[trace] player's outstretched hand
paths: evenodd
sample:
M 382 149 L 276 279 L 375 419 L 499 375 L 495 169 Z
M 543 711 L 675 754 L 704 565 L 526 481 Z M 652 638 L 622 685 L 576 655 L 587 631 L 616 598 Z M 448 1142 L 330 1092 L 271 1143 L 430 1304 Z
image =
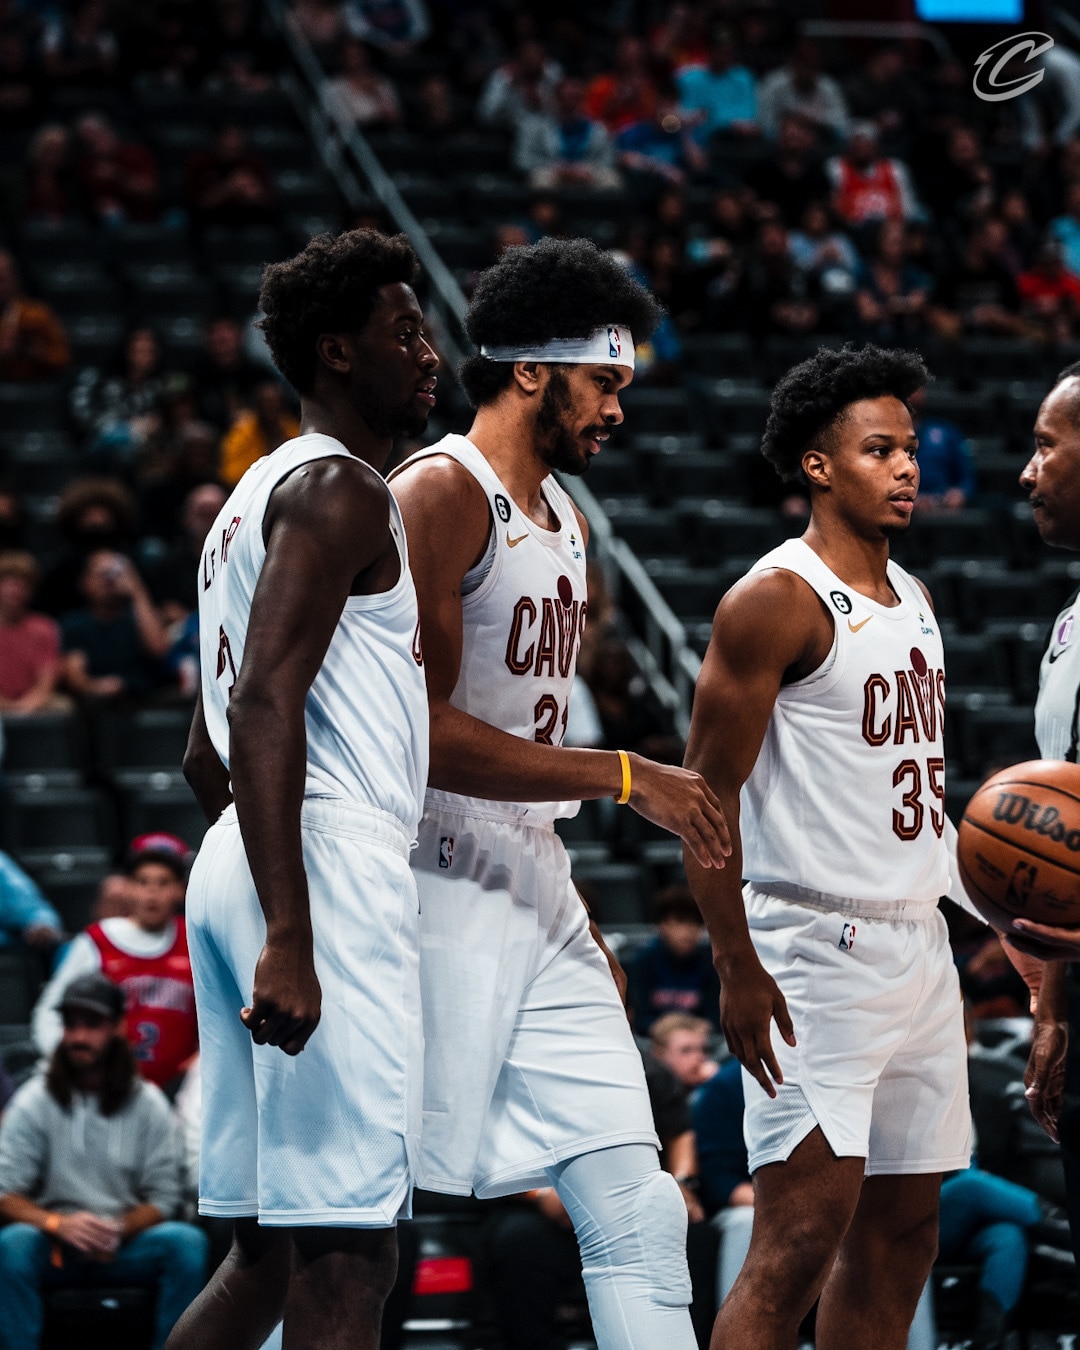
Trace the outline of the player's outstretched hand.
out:
M 796 1043 L 793 1027 L 784 997 L 775 981 L 764 968 L 755 955 L 730 968 L 721 982 L 720 1009 L 721 1028 L 731 1051 L 771 1098 L 776 1096 L 776 1085 L 782 1084 L 783 1076 L 772 1045 L 771 1026 L 774 1019 L 783 1038 L 793 1047 Z
M 310 951 L 301 950 L 295 943 L 274 944 L 268 941 L 263 947 L 256 965 L 251 1007 L 241 1009 L 241 1019 L 250 1032 L 255 1043 L 280 1047 L 288 1055 L 301 1053 L 321 1018 L 321 990 Z
M 727 822 L 718 800 L 702 776 L 695 772 L 675 766 L 660 764 L 636 755 L 631 755 L 632 787 L 629 804 L 638 814 L 680 837 L 703 868 L 722 868 L 731 851 L 730 835 Z
M 1044 960 L 1059 960 L 1080 961 L 1080 930 L 1039 924 L 1027 919 L 1015 919 L 1006 935 L 1007 939 L 1020 950 Z
M 1058 1142 L 1058 1121 L 1062 1103 L 1068 1035 L 1067 1023 L 1048 1020 L 1035 1024 L 1031 1051 L 1025 1075 L 1025 1096 L 1034 1118 L 1053 1141 Z

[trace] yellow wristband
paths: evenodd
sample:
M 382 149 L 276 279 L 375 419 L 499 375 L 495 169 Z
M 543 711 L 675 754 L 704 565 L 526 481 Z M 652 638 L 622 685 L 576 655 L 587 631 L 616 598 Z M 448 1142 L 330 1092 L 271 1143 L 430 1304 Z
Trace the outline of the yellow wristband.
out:
M 622 784 L 621 793 L 616 799 L 617 804 L 625 804 L 629 801 L 632 786 L 630 764 L 627 752 L 621 749 L 617 751 L 619 756 L 622 770 Z
M 55 1235 L 59 1228 L 61 1223 L 61 1215 L 57 1213 L 50 1213 L 45 1222 L 43 1231 L 50 1236 Z

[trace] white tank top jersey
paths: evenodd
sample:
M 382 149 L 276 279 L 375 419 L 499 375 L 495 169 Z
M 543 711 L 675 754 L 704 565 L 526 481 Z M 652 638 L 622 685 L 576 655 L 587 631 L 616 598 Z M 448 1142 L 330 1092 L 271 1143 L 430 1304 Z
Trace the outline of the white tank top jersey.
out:
M 949 890 L 949 865 L 945 841 L 943 726 L 945 687 L 943 647 L 934 617 L 916 581 L 891 561 L 886 575 L 900 603 L 888 608 L 858 593 L 834 574 L 804 541 L 791 539 L 756 562 L 751 573 L 779 567 L 803 578 L 821 599 L 833 619 L 834 639 L 828 658 L 814 674 L 780 689 L 758 760 L 741 794 L 744 877 L 759 890 L 797 901 L 838 897 L 863 903 L 934 902 Z
M 306 797 L 331 797 L 374 806 L 398 818 L 413 837 L 418 824 L 428 768 L 428 709 L 415 590 L 409 569 L 405 534 L 396 502 L 387 489 L 391 530 L 401 562 L 401 574 L 392 589 L 377 595 L 349 596 L 306 700 L 307 771 Z M 283 478 L 302 465 L 325 457 L 351 457 L 342 443 L 324 434 L 310 434 L 294 438 L 251 466 L 228 499 L 207 538 L 201 560 L 199 607 L 202 696 L 208 734 L 222 762 L 229 767 L 228 699 L 242 663 L 252 600 L 265 558 L 263 522 L 270 495 Z
M 1080 596 L 1076 596 L 1055 621 L 1049 645 L 1042 659 L 1040 670 L 1039 691 L 1035 706 L 1035 733 L 1041 757 L 1048 759 L 1075 759 L 1080 738 L 1080 632 L 1077 628 L 1080 608 Z
M 514 736 L 560 746 L 565 731 L 579 645 L 587 610 L 585 549 L 572 500 L 551 475 L 544 479 L 541 490 L 560 527 L 552 531 L 539 526 L 519 509 L 483 454 L 465 437 L 453 434 L 412 456 L 395 472 L 437 454 L 453 458 L 473 475 L 487 494 L 493 532 L 487 555 L 466 578 L 462 596 L 463 642 L 460 674 L 450 699 L 452 706 Z M 577 813 L 579 803 L 530 803 L 506 803 L 507 813 L 534 825 Z M 492 802 L 441 792 L 428 795 L 468 815 L 473 807 L 490 814 Z

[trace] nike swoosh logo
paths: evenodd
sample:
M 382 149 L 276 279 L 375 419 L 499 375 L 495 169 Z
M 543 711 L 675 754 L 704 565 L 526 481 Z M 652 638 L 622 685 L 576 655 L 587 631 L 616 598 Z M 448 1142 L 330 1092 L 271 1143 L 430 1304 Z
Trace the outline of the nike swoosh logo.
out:
M 1049 663 L 1052 664 L 1061 656 L 1065 654 L 1066 648 L 1063 648 L 1056 652 L 1050 652 L 1048 658 Z
M 848 624 L 849 630 L 853 633 L 857 633 L 874 617 L 870 615 L 857 624 L 852 623 L 852 621 L 848 618 Z
M 506 536 L 506 540 L 508 547 L 513 548 L 529 537 L 528 532 L 512 540 L 507 530 Z

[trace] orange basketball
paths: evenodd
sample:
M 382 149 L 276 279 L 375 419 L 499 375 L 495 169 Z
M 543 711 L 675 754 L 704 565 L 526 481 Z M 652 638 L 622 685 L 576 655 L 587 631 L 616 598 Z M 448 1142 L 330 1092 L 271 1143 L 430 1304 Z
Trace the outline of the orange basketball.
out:
M 979 910 L 994 926 L 1004 929 L 1015 916 L 1054 926 L 1080 926 L 1080 765 L 1062 761 L 1038 760 L 1017 764 L 990 777 L 971 798 L 959 827 L 958 859 L 963 885 Z

